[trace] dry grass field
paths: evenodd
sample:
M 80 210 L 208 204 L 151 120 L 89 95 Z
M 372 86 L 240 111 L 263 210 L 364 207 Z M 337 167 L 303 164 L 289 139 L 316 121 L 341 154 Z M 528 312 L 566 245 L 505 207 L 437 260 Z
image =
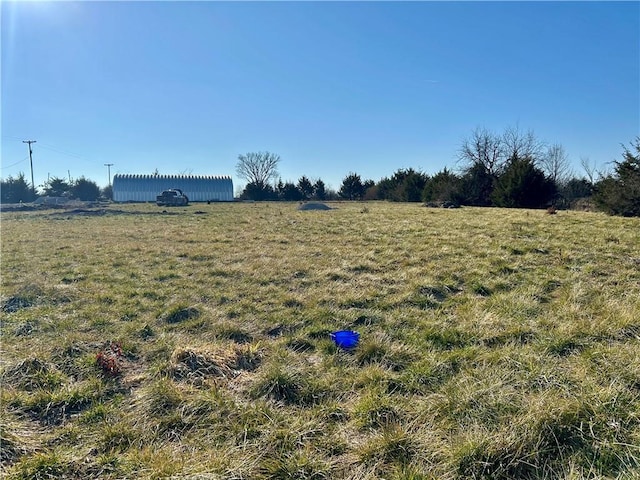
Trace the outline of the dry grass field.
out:
M 8 212 L 1 216 L 1 473 L 8 479 L 82 478 L 323 479 L 592 479 L 640 477 L 640 219 L 619 218 L 593 213 L 469 208 L 431 209 L 414 204 L 336 203 L 331 211 L 298 211 L 295 204 L 272 203 L 195 205 L 164 210 L 152 205 L 112 205 L 103 209 Z M 328 335 L 339 328 L 359 331 L 360 344 L 353 351 L 338 350 Z

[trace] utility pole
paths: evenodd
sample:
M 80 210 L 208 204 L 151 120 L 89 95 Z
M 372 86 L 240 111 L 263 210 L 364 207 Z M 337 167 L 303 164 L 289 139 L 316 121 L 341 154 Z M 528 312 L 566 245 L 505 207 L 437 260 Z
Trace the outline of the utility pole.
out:
M 103 165 L 108 167 L 108 184 L 110 188 L 111 186 L 111 180 L 110 171 L 110 167 L 114 165 L 113 163 L 108 163 Z
M 32 192 L 35 200 L 35 188 L 33 172 L 32 153 L 32 149 L 31 144 L 37 142 L 34 140 L 28 140 L 22 142 L 28 144 L 31 172 L 32 188 Z

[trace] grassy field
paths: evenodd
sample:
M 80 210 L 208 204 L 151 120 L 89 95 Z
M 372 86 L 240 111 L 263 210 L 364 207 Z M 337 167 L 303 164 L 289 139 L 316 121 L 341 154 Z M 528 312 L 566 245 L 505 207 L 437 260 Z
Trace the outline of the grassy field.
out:
M 610 217 L 594 213 L 465 208 L 432 210 L 415 204 L 341 203 L 332 211 L 298 211 L 295 204 L 233 203 L 162 210 L 152 205 L 113 205 L 104 209 L 1 214 L 2 267 L 1 450 L 2 472 L 7 479 L 84 478 L 321 479 L 446 479 L 479 478 L 583 479 L 640 477 L 640 220 Z M 359 331 L 361 343 L 352 352 L 337 349 L 328 335 L 339 328 Z

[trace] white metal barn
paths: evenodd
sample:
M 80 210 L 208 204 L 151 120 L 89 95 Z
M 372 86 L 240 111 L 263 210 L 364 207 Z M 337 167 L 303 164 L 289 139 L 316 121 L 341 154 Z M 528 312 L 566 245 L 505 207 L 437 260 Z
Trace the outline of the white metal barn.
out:
M 183 175 L 152 175 L 116 174 L 113 178 L 112 188 L 113 192 L 113 201 L 118 202 L 148 202 L 155 201 L 157 196 L 164 190 L 177 188 L 183 191 L 190 201 L 233 201 L 233 184 L 230 176 L 205 176 Z

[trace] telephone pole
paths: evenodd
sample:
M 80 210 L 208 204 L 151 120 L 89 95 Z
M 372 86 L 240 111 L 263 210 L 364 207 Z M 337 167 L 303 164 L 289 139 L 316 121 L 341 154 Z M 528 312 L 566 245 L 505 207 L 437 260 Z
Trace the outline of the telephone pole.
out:
M 31 170 L 32 190 L 33 195 L 35 200 L 35 188 L 33 172 L 32 153 L 32 149 L 31 144 L 37 142 L 34 140 L 28 140 L 22 142 L 28 144 L 30 164 Z
M 110 188 L 111 186 L 111 180 L 110 171 L 110 167 L 114 165 L 113 163 L 108 163 L 103 165 L 108 167 L 108 184 Z

